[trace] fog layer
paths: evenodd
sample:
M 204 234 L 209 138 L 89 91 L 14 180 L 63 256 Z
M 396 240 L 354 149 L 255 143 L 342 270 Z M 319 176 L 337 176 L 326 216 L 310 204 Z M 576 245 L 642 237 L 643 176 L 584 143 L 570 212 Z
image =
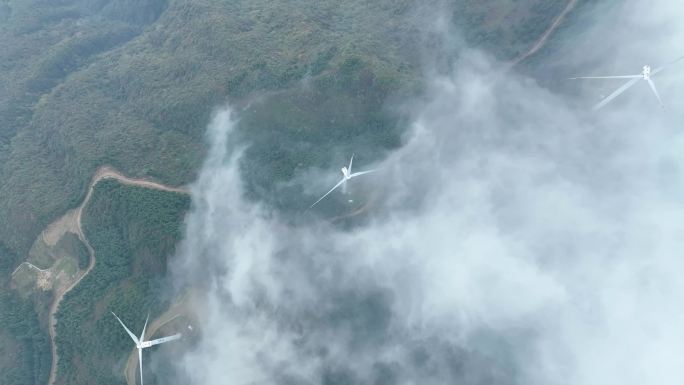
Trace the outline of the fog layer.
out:
M 242 143 L 230 142 L 236 119 L 229 109 L 217 113 L 206 134 L 211 148 L 193 192 L 194 208 L 188 217 L 186 235 L 174 267 L 177 282 L 200 288 L 202 302 L 196 305 L 203 338 L 178 364 L 193 384 L 601 384 L 671 384 L 680 383 L 684 341 L 684 281 L 679 277 L 684 268 L 684 209 L 682 113 L 677 110 L 684 98 L 679 67 L 657 81 L 668 109 L 661 111 L 646 86 L 639 84 L 597 114 L 588 112 L 603 85 L 587 84 L 578 101 L 539 86 L 533 79 L 511 73 L 502 77 L 502 67 L 479 52 L 464 52 L 449 73 L 432 75 L 425 99 L 410 104 L 412 122 L 403 146 L 378 165 L 380 172 L 359 178 L 356 196 L 368 195 L 367 220 L 351 229 L 342 229 L 308 212 L 300 224 L 294 225 L 262 206 L 244 199 L 239 164 Z M 662 0 L 649 3 L 627 2 L 614 18 L 663 37 L 658 39 L 619 27 L 592 49 L 587 49 L 608 27 L 593 27 L 579 38 L 578 48 L 564 52 L 568 63 L 582 63 L 586 57 L 607 57 L 604 67 L 576 67 L 568 76 L 612 73 L 623 68 L 637 72 L 644 63 L 632 61 L 646 45 L 656 67 L 684 53 L 675 44 L 684 40 L 683 4 Z M 602 45 L 629 41 L 607 54 Z M 323 194 L 329 185 L 310 181 Z M 617 65 L 619 57 L 630 65 Z

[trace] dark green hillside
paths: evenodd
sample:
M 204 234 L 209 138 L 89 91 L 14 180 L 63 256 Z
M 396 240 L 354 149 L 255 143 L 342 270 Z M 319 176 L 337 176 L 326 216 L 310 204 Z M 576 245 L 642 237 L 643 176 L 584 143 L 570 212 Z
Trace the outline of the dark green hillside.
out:
M 79 194 L 72 193 L 67 202 L 59 191 L 64 189 L 64 183 L 73 189 L 75 185 L 63 182 L 68 178 L 77 179 L 81 188 L 81 175 L 74 174 L 75 169 L 60 170 L 71 167 L 63 158 L 79 148 L 70 148 L 56 132 L 54 122 L 44 129 L 41 135 L 35 136 L 35 114 L 48 103 L 48 95 L 68 81 L 71 75 L 86 68 L 95 61 L 98 55 L 117 48 L 139 35 L 149 23 L 154 22 L 166 6 L 166 0 L 150 0 L 136 1 L 136 9 L 131 10 L 129 0 L 79 0 L 46 1 L 36 0 L 5 0 L 1 3 L 0 34 L 0 181 L 0 212 L 4 218 L 12 218 L 0 224 L 0 239 L 20 255 L 25 254 L 39 227 L 54 218 L 55 214 L 44 209 L 56 206 L 64 207 L 75 204 Z M 84 107 L 78 104 L 62 112 L 69 114 Z
M 183 195 L 140 188 L 123 186 L 112 179 L 98 184 L 83 217 L 86 235 L 95 251 L 97 263 L 88 276 L 64 298 L 57 315 L 58 351 L 59 359 L 57 384 L 119 384 L 123 383 L 122 372 L 125 359 L 133 346 L 131 340 L 109 312 L 114 310 L 135 333 L 140 334 L 148 309 L 154 316 L 160 314 L 168 304 L 168 299 L 160 295 L 166 270 L 166 258 L 172 254 L 182 232 L 181 228 L 183 216 L 189 205 L 189 198 Z
M 240 124 L 241 134 L 250 145 L 247 149 L 242 164 L 248 194 L 252 197 L 266 200 L 277 208 L 299 210 L 308 207 L 307 199 L 302 199 L 302 191 L 289 187 L 287 191 L 280 191 L 279 183 L 284 183 L 313 166 L 335 168 L 340 164 L 346 163 L 354 151 L 367 163 L 383 155 L 383 150 L 394 148 L 400 144 L 398 132 L 398 116 L 384 106 L 385 100 L 408 85 L 411 80 L 408 75 L 394 68 L 382 67 L 376 68 L 357 57 L 349 57 L 331 74 L 325 74 L 309 81 L 304 85 L 273 94 L 252 104 L 241 116 Z
M 323 156 L 336 145 L 330 138 L 350 137 L 357 133 L 372 137 L 368 150 L 389 149 L 397 144 L 400 130 L 391 114 L 381 111 L 387 97 L 420 85 L 420 48 L 425 25 L 434 19 L 423 16 L 435 7 L 413 0 L 340 1 L 318 0 L 168 0 L 96 0 L 64 0 L 57 2 L 27 0 L 3 2 L 0 30 L 0 192 L 0 216 L 12 220 L 0 222 L 0 238 L 17 254 L 22 256 L 42 228 L 82 199 L 86 184 L 96 168 L 106 162 L 133 176 L 153 176 L 173 185 L 191 181 L 203 155 L 202 135 L 212 109 L 228 100 L 238 105 L 264 92 L 274 98 L 266 103 L 282 112 L 283 122 L 274 114 L 264 126 L 243 126 L 246 139 L 258 142 L 250 157 L 259 163 L 245 175 L 255 197 L 268 199 L 273 195 L 274 183 L 290 176 L 279 168 L 296 161 L 301 167 L 326 166 L 332 161 Z M 454 20 L 466 30 L 466 39 L 505 58 L 529 45 L 535 34 L 550 22 L 562 1 L 452 0 Z M 274 129 L 273 138 L 288 136 L 289 149 L 278 148 L 277 142 L 263 141 L 263 133 Z M 308 157 L 294 152 L 319 147 L 318 152 Z M 300 123 L 307 125 L 306 131 L 290 138 Z M 297 104 L 279 98 L 297 94 Z M 331 113 L 340 118 L 328 125 Z M 309 81 L 313 90 L 300 91 Z M 339 102 L 345 109 L 333 110 Z M 357 79 L 347 83 L 339 79 Z

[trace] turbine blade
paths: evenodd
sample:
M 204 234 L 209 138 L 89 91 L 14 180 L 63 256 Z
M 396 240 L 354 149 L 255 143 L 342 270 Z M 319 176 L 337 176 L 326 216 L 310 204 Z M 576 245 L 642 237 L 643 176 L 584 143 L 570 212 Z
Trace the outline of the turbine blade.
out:
M 575 77 L 567 78 L 571 80 L 580 79 L 629 79 L 640 78 L 644 76 L 642 75 L 626 75 L 622 76 L 602 76 L 582 77 Z
M 143 385 L 143 376 L 142 357 L 142 349 L 140 348 L 138 349 L 139 355 L 139 363 L 140 377 L 141 381 L 140 384 Z
M 683 59 L 684 59 L 684 56 L 681 56 L 673 61 L 660 67 L 656 69 L 651 72 L 651 75 L 654 75 L 661 71 L 667 67 L 678 62 Z
M 594 108 L 595 111 L 603 107 L 604 106 L 616 97 L 625 91 L 629 88 L 633 86 L 636 82 L 640 80 L 640 78 L 635 78 L 626 83 L 600 102 Z
M 350 174 L 352 170 L 352 166 L 354 154 L 352 154 L 352 157 L 351 157 L 348 169 L 348 171 Z
M 136 345 L 139 344 L 139 340 L 138 339 L 125 325 L 117 315 L 112 312 L 112 313 L 119 322 L 123 327 L 136 344 Z
M 369 173 L 371 173 L 377 171 L 377 169 L 371 169 L 373 170 L 369 170 L 355 173 L 350 175 L 350 179 L 351 178 L 362 175 Z
M 647 81 L 652 90 L 659 102 L 662 108 L 664 108 L 664 104 L 662 102 L 661 98 L 653 81 L 649 78 L 648 77 Z
M 320 198 L 313 204 L 309 207 L 309 209 L 316 205 L 318 203 L 322 200 L 337 188 L 343 183 L 345 182 L 346 178 L 342 177 L 344 178 L 339 182 L 331 189 L 324 195 Z
M 172 341 L 180 339 L 183 335 L 180 333 L 174 335 L 153 340 L 154 341 L 149 341 L 146 347 L 150 347 L 156 345 Z
M 142 341 L 144 341 L 146 328 L 149 318 L 149 313 L 148 313 L 144 326 L 142 333 L 139 340 Z

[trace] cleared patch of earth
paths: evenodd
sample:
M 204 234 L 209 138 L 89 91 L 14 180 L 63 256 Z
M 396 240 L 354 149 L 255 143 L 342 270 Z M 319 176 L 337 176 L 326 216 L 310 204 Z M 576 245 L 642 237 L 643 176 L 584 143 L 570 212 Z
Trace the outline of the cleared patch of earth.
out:
M 47 246 L 53 246 L 68 232 L 78 235 L 77 220 L 78 213 L 76 208 L 69 211 L 56 221 L 51 224 L 42 232 L 40 236 Z
M 74 257 L 66 256 L 56 261 L 49 269 L 41 269 L 30 262 L 24 262 L 12 273 L 12 282 L 13 288 L 19 292 L 21 296 L 25 298 L 37 291 L 44 291 L 59 290 L 70 285 L 73 280 L 82 273 L 78 268 L 77 261 Z

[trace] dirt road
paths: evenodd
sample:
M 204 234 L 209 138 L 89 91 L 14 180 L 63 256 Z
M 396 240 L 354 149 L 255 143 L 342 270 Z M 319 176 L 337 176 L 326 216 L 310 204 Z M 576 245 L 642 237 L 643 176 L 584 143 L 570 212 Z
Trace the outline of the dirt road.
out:
M 75 215 L 76 220 L 72 221 L 74 228 L 68 229 L 72 232 L 75 233 L 87 249 L 89 256 L 89 263 L 87 267 L 83 272 L 73 283 L 62 290 L 56 293 L 50 307 L 49 314 L 49 331 L 51 346 L 52 361 L 48 385 L 53 385 L 56 378 L 57 364 L 59 359 L 55 342 L 56 330 L 56 322 L 55 315 L 65 294 L 74 288 L 94 267 L 96 262 L 95 253 L 84 234 L 82 227 L 82 214 L 90 199 L 95 186 L 101 181 L 105 179 L 114 179 L 125 185 L 137 186 L 164 191 L 188 194 L 188 190 L 182 187 L 167 186 L 150 180 L 130 178 L 122 174 L 116 170 L 108 166 L 103 166 L 98 169 L 94 175 L 88 187 L 87 194 L 80 206 L 75 209 L 75 214 L 71 210 L 64 215 Z M 61 217 L 56 222 L 64 221 Z
M 537 53 L 540 49 L 544 47 L 547 42 L 549 38 L 557 29 L 568 14 L 574 9 L 578 2 L 578 0 L 569 0 L 567 5 L 561 13 L 556 17 L 554 21 L 551 25 L 542 35 L 530 49 L 516 58 L 511 62 L 509 63 L 509 67 L 513 67 L 531 56 Z

